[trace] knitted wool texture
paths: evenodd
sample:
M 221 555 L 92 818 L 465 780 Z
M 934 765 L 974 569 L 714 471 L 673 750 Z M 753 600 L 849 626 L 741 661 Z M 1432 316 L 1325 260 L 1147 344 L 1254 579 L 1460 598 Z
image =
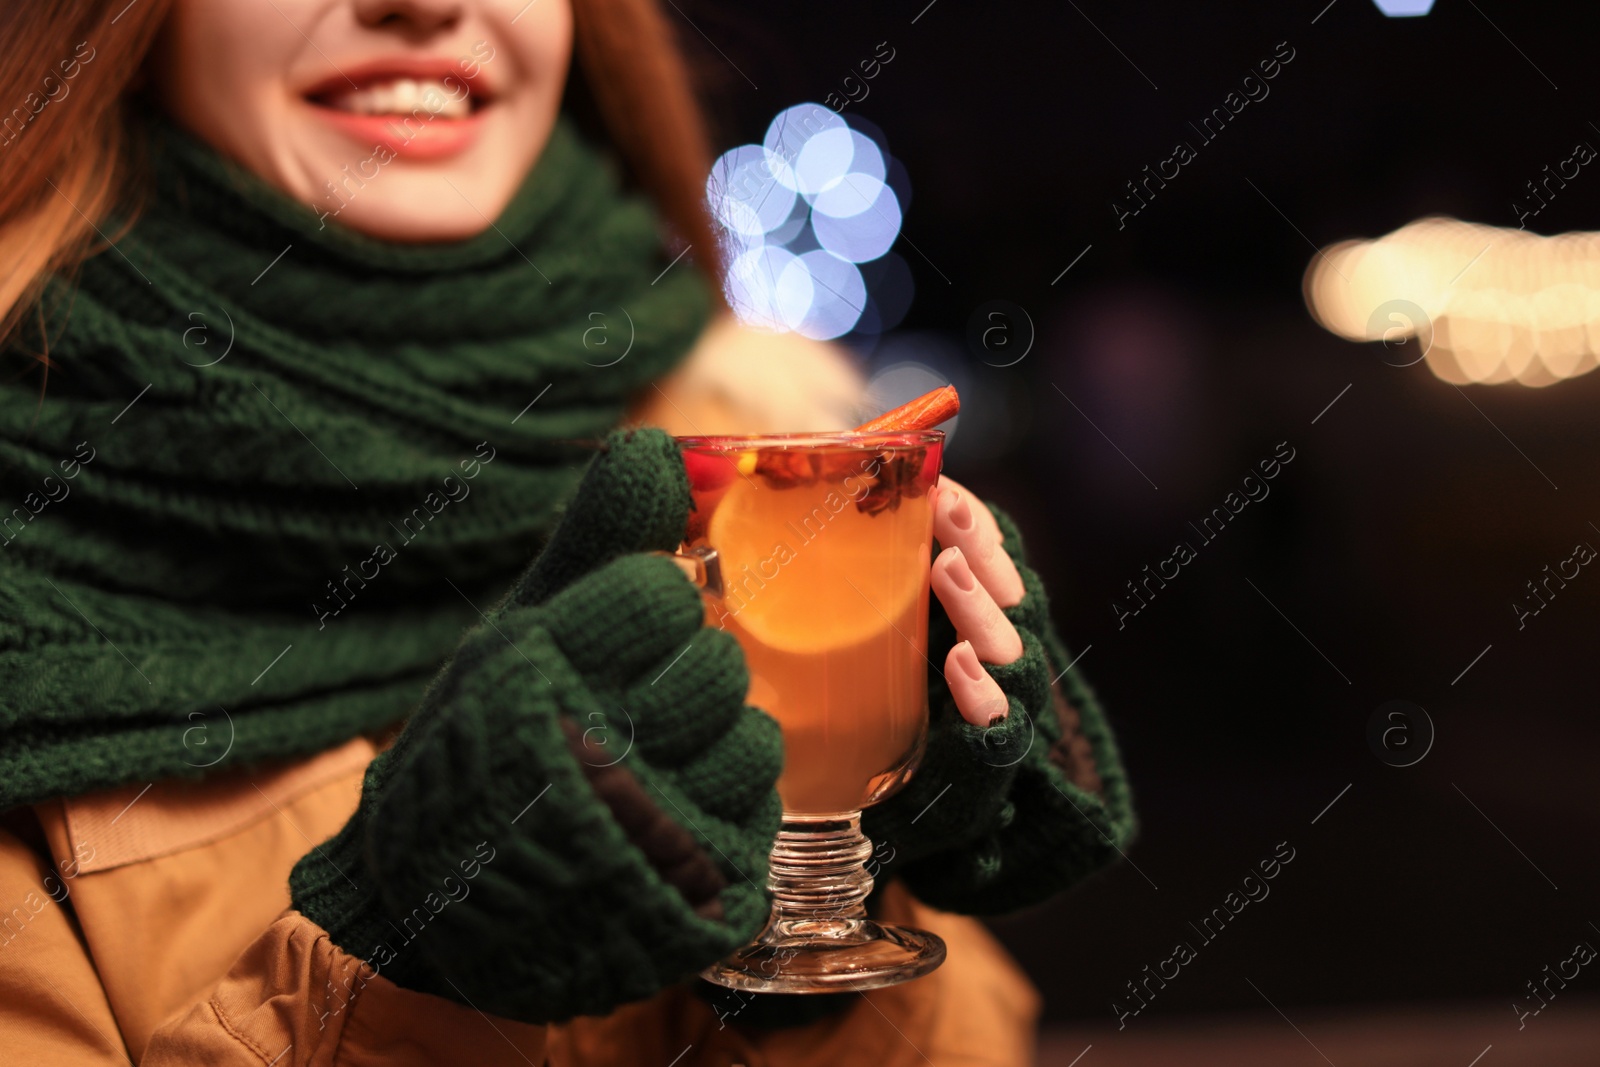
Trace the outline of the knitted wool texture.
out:
M 290 878 L 294 905 L 387 979 L 511 1018 L 538 1023 L 604 1011 L 644 997 L 726 955 L 759 931 L 767 916 L 766 861 L 782 816 L 775 785 L 782 763 L 781 735 L 773 719 L 743 704 L 750 679 L 733 636 L 705 627 L 702 597 L 671 561 L 639 553 L 676 547 L 684 535 L 689 508 L 688 481 L 675 442 L 654 430 L 610 437 L 608 452 L 596 460 L 547 550 L 504 600 L 465 639 L 395 743 L 372 762 L 357 813 L 336 838 L 302 858 Z M 650 815 L 611 808 L 596 796 L 592 772 L 614 766 L 635 777 L 660 813 L 691 832 L 696 846 L 718 864 L 715 900 L 699 908 L 662 875 L 692 865 L 692 856 L 669 857 L 630 830 Z M 574 760 L 562 719 L 603 739 Z M 461 877 L 476 867 L 470 888 Z
M 131 231 L 103 223 L 118 245 L 83 264 L 75 283 L 52 280 L 26 330 L 6 344 L 0 420 L 0 808 L 116 785 L 316 752 L 405 717 L 482 606 L 499 598 L 544 542 L 593 445 L 620 418 L 629 395 L 666 373 L 690 348 L 710 315 L 710 286 L 689 262 L 670 270 L 648 202 L 621 189 L 611 163 L 562 115 L 536 167 L 494 227 L 467 241 L 436 245 L 387 244 L 341 228 L 167 125 L 148 129 L 149 196 Z M 42 393 L 34 359 L 47 349 L 50 367 Z
M 880 881 L 899 875 L 919 898 L 936 907 L 969 914 L 999 914 L 1041 902 L 1114 860 L 1137 832 L 1131 794 L 1112 732 L 1093 692 L 1076 669 L 1051 620 L 1048 598 L 1037 573 L 1028 566 L 1021 534 L 1008 515 L 989 504 L 1003 536 L 1001 546 L 1017 566 L 1026 590 L 1021 602 L 1003 611 L 1022 639 L 1024 654 L 1010 664 L 986 667 L 1007 697 L 1007 716 L 994 726 L 973 727 L 958 712 L 948 687 L 930 665 L 930 735 L 924 758 L 908 787 L 864 814 L 863 829 L 877 845 Z M 1063 739 L 1063 725 L 1053 707 L 1052 680 L 1059 676 L 1063 696 L 1078 713 L 1078 731 L 1086 741 L 1102 788 L 1095 794 L 1074 785 L 1050 756 Z M 936 606 L 930 628 L 930 663 L 942 664 L 956 637 L 947 615 Z

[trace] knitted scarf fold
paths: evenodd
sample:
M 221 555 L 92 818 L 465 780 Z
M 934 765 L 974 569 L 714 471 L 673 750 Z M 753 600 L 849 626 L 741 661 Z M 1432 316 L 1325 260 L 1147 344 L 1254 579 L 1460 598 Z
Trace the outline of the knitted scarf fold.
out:
M 478 237 L 449 244 L 399 246 L 345 230 L 167 125 L 150 130 L 150 196 L 136 223 L 69 282 L 53 278 L 27 328 L 6 345 L 0 389 L 0 808 L 107 787 L 316 751 L 405 717 L 458 640 L 536 555 L 588 456 L 583 444 L 618 423 L 628 399 L 682 359 L 711 313 L 709 282 L 688 262 L 669 266 L 648 201 L 621 188 L 609 160 L 562 115 L 539 161 L 507 210 Z M 50 361 L 44 387 L 28 369 L 42 350 Z

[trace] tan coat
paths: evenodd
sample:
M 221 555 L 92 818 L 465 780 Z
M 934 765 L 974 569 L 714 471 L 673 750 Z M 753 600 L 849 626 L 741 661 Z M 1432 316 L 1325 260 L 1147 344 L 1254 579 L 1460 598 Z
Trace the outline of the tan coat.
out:
M 362 736 L 314 757 L 249 772 L 238 769 L 201 782 L 138 784 L 9 812 L 0 823 L 0 1048 L 7 1062 L 32 1065 L 327 1065 L 473 1065 L 716 1067 L 895 1067 L 933 1062 L 941 1066 L 1030 1064 L 1038 998 L 1032 986 L 978 922 L 925 908 L 893 886 L 885 917 L 935 930 L 948 941 L 949 961 L 929 978 L 867 994 L 839 1016 L 803 1029 L 747 1034 L 682 987 L 606 1015 L 547 1027 L 518 1023 L 394 985 L 333 944 L 323 930 L 289 907 L 287 875 L 299 856 L 334 834 L 355 810 L 365 765 L 378 750 Z
M 298 858 L 336 833 L 356 809 L 364 768 L 379 749 L 367 737 L 360 737 L 309 758 L 218 774 L 199 782 L 172 780 L 137 784 L 0 813 L 0 1054 L 6 1062 L 33 1065 L 305 1065 L 631 1067 L 862 1067 L 1016 1065 L 1031 1063 L 1039 995 L 979 922 L 925 908 L 895 884 L 886 894 L 885 918 L 931 929 L 947 940 L 949 961 L 930 977 L 864 995 L 839 1015 L 807 1027 L 768 1032 L 742 1031 L 735 1016 L 724 1020 L 684 986 L 608 1014 L 549 1026 L 518 1023 L 396 985 L 332 943 L 325 931 L 289 907 L 288 874 Z M 854 381 L 846 367 L 807 359 L 791 340 L 762 341 L 777 373 L 799 373 L 795 382 L 742 397 L 713 387 L 739 332 L 715 325 L 685 368 L 648 397 L 634 414 L 676 432 L 748 432 L 796 426 L 793 404 L 844 409 Z

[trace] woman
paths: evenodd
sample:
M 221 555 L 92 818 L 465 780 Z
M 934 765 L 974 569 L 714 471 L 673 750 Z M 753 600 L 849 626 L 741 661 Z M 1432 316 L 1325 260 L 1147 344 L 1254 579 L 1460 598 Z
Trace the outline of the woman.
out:
M 716 298 L 717 243 L 702 201 L 707 139 L 664 19 L 649 0 L 29 1 L 0 13 L 4 98 L 21 103 L 0 121 L 0 289 L 9 376 L 1 421 L 6 503 L 0 551 L 0 1048 L 20 1063 L 774 1063 L 1027 1062 L 1037 994 L 969 915 L 1013 909 L 1044 899 L 1107 861 L 1133 831 L 1127 791 L 1105 722 L 1065 655 L 1014 527 L 948 481 L 937 497 L 931 740 L 911 786 L 868 814 L 880 854 L 873 913 L 935 929 L 950 943 L 950 961 L 930 977 L 865 996 L 728 998 L 693 975 L 760 931 L 782 753 L 775 723 L 744 703 L 749 677 L 731 635 L 705 627 L 698 592 L 666 558 L 687 528 L 687 477 L 668 432 L 755 432 L 852 426 L 862 383 L 833 348 L 740 329 Z M 623 757 L 607 747 L 621 707 L 634 733 Z

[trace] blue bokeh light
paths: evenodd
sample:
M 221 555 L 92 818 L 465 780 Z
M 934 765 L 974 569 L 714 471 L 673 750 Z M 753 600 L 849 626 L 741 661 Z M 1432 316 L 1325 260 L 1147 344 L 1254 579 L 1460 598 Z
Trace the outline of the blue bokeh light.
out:
M 707 178 L 706 193 L 712 214 L 720 225 L 730 261 L 725 287 L 730 306 L 744 322 L 768 329 L 797 332 L 816 339 L 838 338 L 854 330 L 873 335 L 893 326 L 903 314 L 911 296 L 910 276 L 897 256 L 895 271 L 875 269 L 865 273 L 858 266 L 883 259 L 897 239 L 903 219 L 901 198 L 888 183 L 891 171 L 898 167 L 897 187 L 907 191 L 903 167 L 887 155 L 881 129 L 863 120 L 867 134 L 824 105 L 807 102 L 782 110 L 769 124 L 762 145 L 740 145 L 720 155 Z
M 1375 6 L 1385 15 L 1389 17 L 1414 17 L 1427 15 L 1434 5 L 1435 0 L 1374 0 Z

